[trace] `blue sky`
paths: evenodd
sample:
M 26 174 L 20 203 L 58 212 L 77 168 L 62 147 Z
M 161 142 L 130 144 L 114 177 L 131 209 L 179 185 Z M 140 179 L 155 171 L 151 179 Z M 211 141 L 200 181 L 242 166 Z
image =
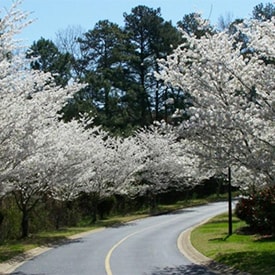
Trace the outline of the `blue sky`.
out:
M 215 25 L 221 15 L 225 16 L 230 13 L 234 20 L 237 18 L 247 18 L 251 16 L 253 8 L 258 4 L 272 2 L 272 0 L 267 1 L 263 0 L 138 0 L 47 0 L 23 0 L 20 9 L 33 13 L 29 17 L 36 20 L 24 30 L 20 37 L 25 40 L 28 45 L 42 37 L 48 39 L 54 40 L 58 31 L 65 29 L 69 26 L 79 25 L 86 31 L 93 28 L 96 23 L 100 20 L 107 19 L 122 26 L 123 24 L 123 12 L 130 13 L 132 8 L 140 5 L 144 5 L 153 8 L 161 7 L 161 15 L 167 21 L 171 20 L 174 26 L 186 14 L 193 12 L 200 12 L 204 18 L 210 19 L 211 23 Z M 9 8 L 14 0 L 0 0 L 0 9 Z

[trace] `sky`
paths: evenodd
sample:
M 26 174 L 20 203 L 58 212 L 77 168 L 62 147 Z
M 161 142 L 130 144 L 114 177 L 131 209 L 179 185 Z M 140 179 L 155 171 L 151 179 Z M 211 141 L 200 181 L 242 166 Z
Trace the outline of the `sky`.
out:
M 139 5 L 144 5 L 150 8 L 161 8 L 161 16 L 167 21 L 171 21 L 175 27 L 176 23 L 181 20 L 183 16 L 192 12 L 197 12 L 201 13 L 203 18 L 209 19 L 212 25 L 216 25 L 220 16 L 225 16 L 230 15 L 232 19 L 243 18 L 247 18 L 251 17 L 253 8 L 260 3 L 264 4 L 273 1 L 271 0 L 199 0 L 120 0 L 22 0 L 20 7 L 21 10 L 31 13 L 29 18 L 35 21 L 30 25 L 21 33 L 20 38 L 24 40 L 25 44 L 31 44 L 42 37 L 54 41 L 56 38 L 56 33 L 65 29 L 69 26 L 80 26 L 85 31 L 93 29 L 97 21 L 106 19 L 123 27 L 124 23 L 123 13 L 131 14 L 131 9 Z M 3 11 L 10 8 L 14 0 L 0 0 L 0 10 Z M 4 15 L 1 11 L 0 18 Z

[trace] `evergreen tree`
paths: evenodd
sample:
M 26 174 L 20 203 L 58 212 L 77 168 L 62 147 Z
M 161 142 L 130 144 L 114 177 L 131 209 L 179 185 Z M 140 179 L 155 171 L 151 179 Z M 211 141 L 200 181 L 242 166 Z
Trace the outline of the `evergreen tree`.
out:
M 275 16 L 275 8 L 274 4 L 270 3 L 267 3 L 264 7 L 263 3 L 260 4 L 254 7 L 252 14 L 253 14 L 252 18 L 260 21 L 264 21 L 269 20 L 273 17 Z
M 205 23 L 208 21 L 202 19 L 201 15 L 197 13 L 189 13 L 191 14 L 184 15 L 182 20 L 177 22 L 177 26 L 180 28 L 189 35 L 195 35 L 196 38 L 200 38 L 206 34 L 209 33 L 209 34 L 213 33 L 213 29 L 211 25 L 207 24 L 202 24 L 202 22 L 206 22 Z
M 135 49 L 135 58 L 129 63 L 129 67 L 135 79 L 138 88 L 135 90 L 140 110 L 139 118 L 141 126 L 148 125 L 155 119 L 159 120 L 161 118 L 159 111 L 164 103 L 164 90 L 161 81 L 157 80 L 154 75 L 154 72 L 159 71 L 157 60 L 172 52 L 173 48 L 177 47 L 181 40 L 181 36 L 177 29 L 172 26 L 171 22 L 167 22 L 161 17 L 160 8 L 156 9 L 149 8 L 141 5 L 132 9 L 131 13 L 129 14 L 124 13 L 125 23 L 125 29 L 130 37 L 130 42 Z
M 71 77 L 71 64 L 72 58 L 69 53 L 61 53 L 52 41 L 41 38 L 41 39 L 33 43 L 26 55 L 28 59 L 29 58 L 36 58 L 31 61 L 31 68 L 37 70 L 45 72 L 50 72 L 53 76 L 57 85 L 61 85 L 63 87 L 68 84 Z
M 126 63 L 131 57 L 131 50 L 127 42 L 127 35 L 118 25 L 106 20 L 98 22 L 93 29 L 84 34 L 84 37 L 79 39 L 80 46 L 82 53 L 82 59 L 79 60 L 80 67 L 82 67 L 83 75 L 82 81 L 89 85 L 82 91 L 92 102 L 96 109 L 96 118 L 95 122 L 103 125 L 113 132 L 119 131 L 123 131 L 130 126 L 135 124 L 134 120 L 128 112 L 133 110 L 133 106 L 130 111 L 128 107 L 134 100 L 131 95 L 131 84 L 130 77 Z

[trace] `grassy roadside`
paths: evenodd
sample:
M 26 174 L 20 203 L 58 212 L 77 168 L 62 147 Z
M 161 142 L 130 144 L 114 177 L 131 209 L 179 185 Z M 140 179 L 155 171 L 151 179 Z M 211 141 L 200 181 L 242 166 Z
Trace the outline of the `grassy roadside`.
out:
M 32 235 L 28 238 L 23 240 L 22 239 L 16 240 L 10 240 L 0 245 L 0 264 L 18 255 L 26 252 L 31 249 L 41 246 L 51 246 L 57 243 L 65 240 L 69 237 L 73 235 L 85 232 L 104 227 L 108 227 L 123 223 L 142 218 L 149 216 L 148 211 L 144 210 L 137 213 L 132 213 L 128 215 L 124 216 L 116 216 L 108 217 L 107 219 L 98 221 L 98 222 L 92 225 L 86 224 L 84 223 L 77 227 L 63 228 L 59 230 L 55 231 L 40 232 Z M 159 214 L 173 211 L 187 207 L 204 204 L 215 199 L 211 198 L 209 199 L 199 199 L 180 201 L 174 204 L 166 205 L 159 205 L 156 214 Z
M 263 236 L 243 234 L 237 233 L 241 227 L 245 226 L 245 223 L 234 217 L 233 220 L 233 234 L 230 236 L 227 235 L 228 231 L 228 220 L 227 214 L 220 215 L 212 219 L 205 224 L 195 229 L 191 234 L 191 242 L 196 249 L 206 256 L 218 262 L 242 271 L 255 275 L 275 275 L 275 238 L 270 236 Z

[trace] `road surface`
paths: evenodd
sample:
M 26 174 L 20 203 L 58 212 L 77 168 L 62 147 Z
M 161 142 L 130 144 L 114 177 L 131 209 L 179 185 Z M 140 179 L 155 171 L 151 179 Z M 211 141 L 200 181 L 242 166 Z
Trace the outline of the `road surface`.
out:
M 193 264 L 181 254 L 177 246 L 177 240 L 181 232 L 210 217 L 227 211 L 227 203 L 222 202 L 180 210 L 174 213 L 150 217 L 114 227 L 90 234 L 82 238 L 69 241 L 46 252 L 25 263 L 15 270 L 11 275 L 171 275 L 188 274 L 209 275 L 214 273 L 206 271 L 204 267 Z

